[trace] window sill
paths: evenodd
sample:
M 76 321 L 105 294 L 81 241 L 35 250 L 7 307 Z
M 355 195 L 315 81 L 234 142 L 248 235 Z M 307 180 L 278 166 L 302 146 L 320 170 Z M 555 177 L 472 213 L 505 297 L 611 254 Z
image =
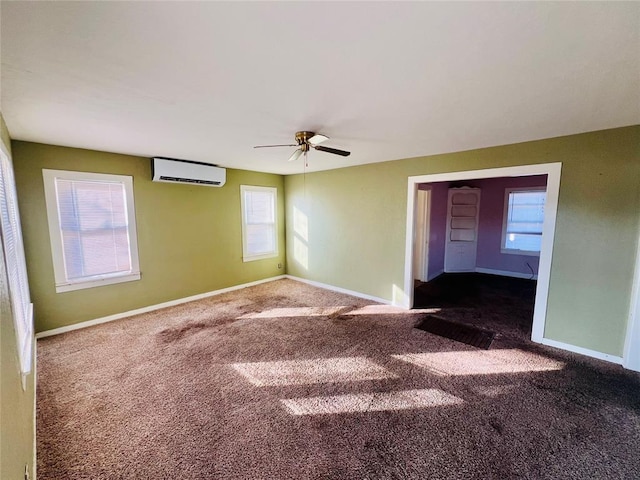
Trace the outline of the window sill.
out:
M 243 262 L 248 262 L 265 259 L 277 257 L 279 252 L 275 252 L 273 253 L 264 254 L 260 255 L 248 256 L 243 256 Z
M 503 254 L 519 255 L 528 256 L 533 256 L 538 257 L 540 256 L 540 252 L 534 251 L 530 251 L 511 249 L 502 249 L 499 251 Z
M 77 290 L 97 287 L 126 282 L 139 280 L 141 276 L 139 272 L 130 274 L 99 278 L 93 280 L 83 281 L 76 283 L 64 284 L 56 285 L 56 293 L 62 293 Z

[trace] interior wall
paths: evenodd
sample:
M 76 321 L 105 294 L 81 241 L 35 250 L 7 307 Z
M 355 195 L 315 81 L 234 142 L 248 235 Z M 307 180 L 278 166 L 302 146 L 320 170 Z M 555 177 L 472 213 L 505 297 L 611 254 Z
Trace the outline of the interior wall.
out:
M 437 200 L 432 200 L 432 212 L 430 237 L 432 241 L 429 254 L 429 278 L 433 278 L 443 271 L 447 213 L 448 189 L 453 186 L 465 186 L 481 188 L 481 195 L 478 228 L 478 240 L 476 268 L 488 269 L 496 272 L 508 272 L 525 275 L 538 275 L 539 256 L 508 254 L 502 253 L 501 250 L 505 188 L 536 187 L 546 187 L 546 175 L 521 177 L 504 177 L 474 180 L 451 184 L 451 182 L 439 182 L 421 185 L 420 188 L 429 188 L 432 192 L 432 198 L 437 191 Z
M 539 176 L 489 178 L 470 182 L 471 186 L 481 187 L 481 195 L 478 240 L 477 267 L 491 270 L 512 272 L 526 275 L 538 273 L 539 256 L 509 254 L 501 253 L 502 233 L 504 213 L 505 189 L 510 188 L 533 187 L 546 187 L 546 175 Z
M 28 271 L 36 321 L 36 331 L 43 331 L 219 289 L 275 276 L 285 272 L 284 205 L 283 176 L 228 169 L 226 184 L 220 188 L 192 185 L 151 182 L 151 170 L 149 158 L 17 141 L 13 143 L 15 170 L 23 227 Z M 134 194 L 141 275 L 141 280 L 61 293 L 55 292 L 52 260 L 44 195 L 42 172 L 43 168 L 129 175 L 134 176 Z M 278 222 L 279 256 L 245 263 L 242 259 L 240 184 L 276 187 L 278 191 Z
M 0 479 L 23 479 L 26 465 L 32 478 L 34 473 L 32 469 L 35 457 L 34 442 L 35 375 L 32 371 L 25 379 L 25 389 L 23 389 L 18 354 L 16 335 L 11 307 L 3 246 L 0 241 L 0 390 Z M 0 128 L 2 141 L 7 153 L 11 154 L 9 134 L 3 119 L 0 113 Z
M 296 240 L 305 248 L 288 250 L 288 272 L 293 275 L 394 301 L 399 300 L 404 281 L 407 193 L 407 178 L 411 176 L 553 162 L 563 162 L 545 331 L 545 338 L 616 356 L 621 356 L 627 324 L 640 214 L 640 160 L 638 154 L 639 126 L 628 127 L 510 145 L 366 165 L 342 169 L 286 177 L 287 242 L 293 243 L 298 235 L 294 228 L 293 210 L 301 211 L 306 219 L 308 234 L 305 240 Z

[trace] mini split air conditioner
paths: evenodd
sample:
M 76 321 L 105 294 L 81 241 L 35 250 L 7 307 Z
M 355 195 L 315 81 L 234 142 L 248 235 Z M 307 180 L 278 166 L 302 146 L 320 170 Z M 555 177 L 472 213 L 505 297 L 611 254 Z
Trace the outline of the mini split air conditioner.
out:
M 220 187 L 224 185 L 226 181 L 226 169 L 222 168 L 206 163 L 160 157 L 155 157 L 151 159 L 152 174 L 152 181 L 202 185 L 216 187 Z

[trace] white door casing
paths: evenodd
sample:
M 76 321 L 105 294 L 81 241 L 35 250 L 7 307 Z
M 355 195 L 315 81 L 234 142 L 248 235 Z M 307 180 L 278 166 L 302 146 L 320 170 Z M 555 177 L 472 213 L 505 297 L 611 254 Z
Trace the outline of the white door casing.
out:
M 628 369 L 640 371 L 640 234 L 638 240 L 635 270 L 630 307 L 628 324 L 623 355 L 623 366 Z
M 423 282 L 427 281 L 428 271 L 429 243 L 430 200 L 431 194 L 430 190 L 423 190 L 417 189 L 416 208 L 415 219 L 416 223 L 414 231 L 415 237 L 413 259 L 413 278 Z

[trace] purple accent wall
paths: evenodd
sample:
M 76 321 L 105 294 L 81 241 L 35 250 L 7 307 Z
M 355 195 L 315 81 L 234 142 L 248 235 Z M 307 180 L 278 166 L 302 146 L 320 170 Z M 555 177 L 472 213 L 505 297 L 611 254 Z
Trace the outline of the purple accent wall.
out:
M 473 186 L 481 188 L 481 194 L 477 257 L 476 264 L 477 268 L 483 268 L 527 274 L 533 272 L 538 275 L 539 256 L 504 254 L 500 252 L 501 248 L 505 193 L 505 188 L 536 187 L 544 187 L 547 182 L 546 175 L 540 176 L 518 177 L 506 177 L 486 179 L 471 182 Z M 527 262 L 532 268 L 527 267 Z
M 419 189 L 431 189 L 431 212 L 428 275 L 430 279 L 444 270 L 444 258 L 446 227 L 446 221 L 448 190 L 450 186 L 468 186 L 481 188 L 481 193 L 478 238 L 478 247 L 476 267 L 525 274 L 531 274 L 529 264 L 537 276 L 539 257 L 535 256 L 506 254 L 501 253 L 502 228 L 504 209 L 505 188 L 534 187 L 546 186 L 547 180 L 546 175 L 522 177 L 504 177 L 461 182 L 442 182 L 420 185 Z

